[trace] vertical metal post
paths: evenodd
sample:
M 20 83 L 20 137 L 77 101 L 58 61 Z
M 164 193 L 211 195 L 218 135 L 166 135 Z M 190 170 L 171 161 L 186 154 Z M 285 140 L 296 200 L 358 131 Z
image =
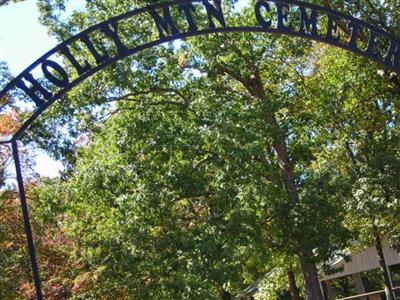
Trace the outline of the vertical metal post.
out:
M 40 277 L 36 259 L 35 247 L 34 245 L 31 227 L 29 219 L 29 215 L 24 186 L 19 155 L 17 141 L 13 139 L 12 144 L 13 155 L 15 166 L 20 198 L 25 230 L 30 258 L 34 282 L 36 291 L 37 299 L 42 300 L 43 298 Z

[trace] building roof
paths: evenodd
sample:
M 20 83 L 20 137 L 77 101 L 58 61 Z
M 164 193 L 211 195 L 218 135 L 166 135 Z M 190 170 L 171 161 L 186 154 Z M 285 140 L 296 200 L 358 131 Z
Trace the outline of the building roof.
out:
M 349 255 L 351 260 L 346 262 L 343 258 L 334 261 L 329 265 L 333 268 L 343 268 L 342 271 L 332 274 L 324 274 L 319 278 L 322 280 L 326 280 L 333 279 L 349 275 L 375 269 L 380 267 L 377 254 L 375 247 L 368 247 L 362 251 Z M 394 249 L 390 247 L 388 239 L 384 238 L 382 241 L 382 246 L 386 262 L 388 266 L 400 264 L 400 253 Z

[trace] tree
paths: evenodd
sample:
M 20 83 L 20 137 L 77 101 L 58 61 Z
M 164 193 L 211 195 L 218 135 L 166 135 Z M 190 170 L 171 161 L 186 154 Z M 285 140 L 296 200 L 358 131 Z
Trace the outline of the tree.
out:
M 66 212 L 68 216 L 67 231 L 77 235 L 71 238 L 82 240 L 82 257 L 89 255 L 93 268 L 101 268 L 106 271 L 97 277 L 101 282 L 92 283 L 105 288 L 90 291 L 114 297 L 120 293 L 134 294 L 141 297 L 188 298 L 217 298 L 221 292 L 226 297 L 228 291 L 238 292 L 265 271 L 262 261 L 267 261 L 268 252 L 260 236 L 265 215 L 263 209 L 266 205 L 259 196 L 250 202 L 246 200 L 259 189 L 275 191 L 273 187 L 259 186 L 264 179 L 254 182 L 253 186 L 246 185 L 259 171 L 261 164 L 257 162 L 247 167 L 251 173 L 246 176 L 241 175 L 242 164 L 249 154 L 247 149 L 241 149 L 240 143 L 230 144 L 226 136 L 221 136 L 218 147 L 213 147 L 212 143 L 223 130 L 234 136 L 238 129 L 234 120 L 240 122 L 240 116 L 234 115 L 239 111 L 237 106 L 244 106 L 244 101 L 235 104 L 228 97 L 213 105 L 209 104 L 201 109 L 205 103 L 203 98 L 191 104 L 192 108 L 182 107 L 176 99 L 167 100 L 159 96 L 148 103 L 129 103 L 122 113 L 114 115 L 88 149 L 83 149 L 74 178 L 61 187 L 66 191 L 66 198 L 60 197 L 67 206 Z M 226 106 L 224 114 L 215 119 L 215 106 Z M 216 129 L 206 129 L 205 122 L 212 119 Z M 53 195 L 46 190 L 42 203 L 48 203 L 47 197 L 54 199 Z M 242 141 L 249 145 L 251 136 L 241 136 Z M 230 154 L 233 150 L 238 150 L 237 157 Z M 230 155 L 231 159 L 224 159 L 220 156 Z M 110 258 L 104 263 L 104 253 Z M 165 101 L 164 105 L 156 104 L 160 101 Z M 93 232 L 89 226 L 99 229 Z M 233 104 L 235 109 L 228 109 Z M 99 156 L 106 158 L 99 160 Z
M 358 235 L 357 239 L 363 246 L 372 244 L 376 247 L 385 283 L 385 288 L 388 300 L 393 298 L 391 289 L 390 276 L 386 266 L 380 239 L 384 236 L 391 236 L 395 245 L 398 234 L 398 223 L 397 218 L 398 212 L 399 186 L 395 176 L 399 171 L 399 164 L 398 147 L 399 135 L 397 122 L 398 98 L 397 84 L 389 79 L 383 72 L 377 72 L 362 61 L 353 62 L 353 70 L 349 70 L 349 55 L 334 55 L 330 49 L 324 49 L 320 56 L 315 79 L 311 76 L 307 78 L 304 86 L 307 91 L 303 96 L 313 103 L 313 111 L 318 117 L 314 118 L 313 127 L 317 128 L 321 125 L 321 134 L 326 135 L 330 144 L 330 150 L 320 154 L 322 164 L 326 164 L 335 161 L 337 176 L 342 178 L 347 186 L 347 193 L 342 195 L 347 213 L 347 226 Z M 322 95 L 330 95 L 326 99 L 314 96 L 315 90 L 309 88 L 314 85 L 309 80 L 320 82 L 323 77 L 327 84 Z M 361 73 L 356 74 L 356 70 L 361 68 L 371 71 L 365 74 Z M 321 105 L 320 101 L 329 101 L 329 105 Z M 333 58 L 336 65 L 332 68 Z M 319 124 L 318 118 L 324 123 Z M 333 110 L 335 118 L 331 117 Z
M 14 174 L 12 170 L 13 164 L 11 145 L 8 143 L 0 145 L 0 267 L 2 271 L 0 275 L 0 299 L 35 299 L 35 289 L 32 281 L 29 257 L 26 244 L 26 238 L 20 204 L 20 200 L 13 180 Z M 32 202 L 32 191 L 36 183 L 36 175 L 32 168 L 34 161 L 33 155 L 28 155 L 28 149 L 19 143 L 20 149 L 21 164 L 24 171 L 26 188 L 31 220 L 34 236 L 38 238 L 35 244 L 42 276 L 44 296 L 48 299 L 58 299 L 67 297 L 72 284 L 68 276 L 72 267 L 69 263 L 69 252 L 73 247 L 72 241 L 68 241 L 56 225 L 56 222 L 43 222 L 35 212 L 35 206 Z M 20 93 L 13 93 L 1 100 L 0 127 L 0 141 L 7 141 L 11 138 L 12 134 L 20 125 L 21 109 L 17 102 Z M 12 77 L 5 63 L 0 62 L 0 90 Z M 75 264 L 74 268 L 79 268 L 79 264 Z
M 88 81 L 68 97 L 66 106 L 55 106 L 44 123 L 36 125 L 41 129 L 34 138 L 43 146 L 68 158 L 72 169 L 82 174 L 92 169 L 92 165 L 87 166 L 75 165 L 76 151 L 73 140 L 82 125 L 90 124 L 86 129 L 90 140 L 94 141 L 106 130 L 125 139 L 107 137 L 101 142 L 112 141 L 115 152 L 102 151 L 108 155 L 129 153 L 128 157 L 108 167 L 114 171 L 126 161 L 136 168 L 138 163 L 143 163 L 140 175 L 145 182 L 137 197 L 146 199 L 145 203 L 159 203 L 161 207 L 153 208 L 157 221 L 165 214 L 179 220 L 179 216 L 171 213 L 172 206 L 163 206 L 169 197 L 183 195 L 185 199 L 200 195 L 200 199 L 224 203 L 218 216 L 231 214 L 227 209 L 232 209 L 239 218 L 243 218 L 242 208 L 253 199 L 262 209 L 255 209 L 245 219 L 255 220 L 263 233 L 260 244 L 270 251 L 281 251 L 289 255 L 298 257 L 306 288 L 306 296 L 311 299 L 322 299 L 315 263 L 324 261 L 343 245 L 346 233 L 340 224 L 344 216 L 340 212 L 342 204 L 337 197 L 344 195 L 349 186 L 348 182 L 341 182 L 329 163 L 319 166 L 320 147 L 324 152 L 331 147 L 329 137 L 322 129 L 317 136 L 310 126 L 310 114 L 301 113 L 304 108 L 299 91 L 303 79 L 309 77 L 308 70 L 313 68 L 313 58 L 320 50 L 307 42 L 254 34 L 241 34 L 234 37 L 216 35 L 211 38 L 184 41 L 180 47 L 169 46 L 150 50 L 137 55 L 133 67 L 133 59 L 128 59 Z M 61 40 L 75 30 L 86 27 L 85 20 L 99 20 L 132 6 L 132 2 L 115 4 L 111 1 L 89 4 L 86 12 L 74 13 L 66 24 L 56 17 L 58 9 L 42 1 L 43 20 Z M 108 200 L 112 203 L 132 189 L 123 190 L 106 198 L 107 190 L 99 188 L 109 181 L 109 176 L 99 179 L 93 174 L 83 184 L 72 175 L 71 189 L 81 191 L 63 199 L 78 201 L 75 206 L 83 205 L 84 209 L 68 208 L 78 219 L 88 211 L 97 216 L 86 199 L 94 193 L 99 203 Z M 84 236 L 94 245 L 89 256 L 101 249 L 92 265 L 103 267 L 100 259 L 108 248 L 114 245 L 109 239 L 116 233 L 110 229 L 120 220 L 110 217 L 114 222 L 104 224 L 106 247 L 101 248 L 94 242 L 101 237 Z M 184 137 L 179 149 L 169 143 L 181 132 L 194 134 L 198 131 L 202 133 L 197 139 Z M 55 135 L 51 130 L 60 124 L 70 126 L 70 137 Z M 139 33 L 149 25 L 149 20 L 142 20 L 135 24 L 130 24 L 128 31 Z M 314 80 L 312 86 L 321 100 L 330 99 L 331 91 L 319 91 L 320 82 Z M 172 297 L 167 281 L 160 285 L 156 282 L 158 292 Z M 101 215 L 94 219 L 89 214 L 89 224 L 95 228 L 103 221 Z M 87 159 L 92 163 L 102 154 L 94 147 L 103 148 L 98 142 L 90 150 L 98 155 Z M 231 22 L 236 22 L 237 17 L 226 2 L 226 7 Z M 117 124 L 111 121 L 102 125 L 99 121 L 110 116 L 115 116 Z M 61 111 L 64 117 L 51 121 L 50 117 Z M 328 113 L 336 112 L 327 103 L 323 103 Z M 214 220 L 217 227 L 225 225 L 219 217 Z M 156 250 L 149 261 L 159 262 Z M 123 130 L 128 124 L 136 124 L 130 131 Z M 100 169 L 112 162 L 101 160 Z M 164 164 L 177 172 L 170 175 Z M 158 112 L 154 107 L 162 104 L 164 110 Z M 159 119 L 169 130 L 159 128 Z M 153 220 L 147 220 L 142 225 L 145 229 Z M 108 217 L 107 204 L 102 211 Z M 237 191 L 242 192 L 242 198 L 237 199 Z M 376 66 L 369 66 L 368 71 L 376 70 Z M 211 254 L 219 246 L 213 244 Z M 106 270 L 116 262 L 111 260 Z M 159 271 L 155 263 L 153 274 Z M 99 104 L 103 110 L 92 108 Z M 234 250 L 227 258 L 236 256 Z M 150 147 L 142 141 L 151 141 Z M 251 18 L 249 11 L 243 16 Z M 207 223 L 200 218 L 199 224 Z M 117 100 L 119 104 L 109 105 Z M 239 221 L 233 218 L 233 225 Z M 113 292 L 119 289 L 113 285 Z
M 24 0 L 0 0 L 0 6 L 7 5 L 9 5 L 11 3 L 17 3 L 22 1 Z

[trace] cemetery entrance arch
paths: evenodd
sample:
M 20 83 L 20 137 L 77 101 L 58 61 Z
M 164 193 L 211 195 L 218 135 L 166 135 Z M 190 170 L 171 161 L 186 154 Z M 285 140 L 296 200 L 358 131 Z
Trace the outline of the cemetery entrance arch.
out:
M 284 35 L 309 39 L 341 48 L 376 62 L 385 69 L 400 75 L 400 40 L 386 31 L 353 17 L 322 7 L 298 1 L 280 0 L 260 0 L 254 4 L 254 17 L 250 20 L 244 19 L 242 26 L 231 26 L 223 11 L 220 0 L 176 0 L 152 5 L 124 13 L 93 26 L 70 38 L 49 51 L 33 63 L 10 82 L 6 86 L 0 93 L 0 99 L 5 99 L 15 90 L 22 91 L 32 105 L 28 117 L 9 139 L 0 141 L 0 144 L 10 144 L 13 152 L 24 223 L 37 297 L 43 299 L 31 228 L 17 143 L 21 136 L 29 127 L 47 108 L 79 83 L 109 65 L 146 49 L 179 39 L 216 33 L 245 32 L 254 32 Z M 135 35 L 120 31 L 123 23 L 144 16 L 153 21 L 153 26 L 138 42 Z M 72 50 L 77 46 L 86 48 L 93 62 L 89 63 L 87 58 L 77 55 Z M 103 41 L 100 47 L 92 39 L 93 35 L 100 36 Z M 349 36 L 345 40 L 339 35 L 341 31 L 347 32 Z M 360 44 L 360 37 L 366 34 L 367 40 Z M 61 64 L 56 57 L 62 57 L 63 64 L 68 64 L 69 68 Z M 181 28 L 174 16 L 180 16 L 179 24 L 186 24 Z M 7 111 L 7 104 L 3 106 L 3 111 Z M 199 16 L 205 19 L 199 23 Z

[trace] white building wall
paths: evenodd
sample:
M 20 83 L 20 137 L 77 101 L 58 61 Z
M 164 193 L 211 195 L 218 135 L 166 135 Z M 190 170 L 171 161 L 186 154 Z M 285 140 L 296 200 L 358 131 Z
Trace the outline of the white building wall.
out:
M 350 255 L 351 259 L 349 262 L 345 262 L 344 259 L 340 259 L 331 266 L 335 268 L 344 267 L 343 271 L 330 275 L 325 275 L 321 276 L 320 280 L 326 280 L 333 279 L 349 275 L 356 273 L 367 271 L 373 269 L 379 268 L 379 263 L 376 250 L 374 247 L 369 247 L 362 251 L 354 254 Z M 384 238 L 382 241 L 382 246 L 384 253 L 385 259 L 388 266 L 400 264 L 400 254 L 394 248 L 390 248 L 388 239 Z

